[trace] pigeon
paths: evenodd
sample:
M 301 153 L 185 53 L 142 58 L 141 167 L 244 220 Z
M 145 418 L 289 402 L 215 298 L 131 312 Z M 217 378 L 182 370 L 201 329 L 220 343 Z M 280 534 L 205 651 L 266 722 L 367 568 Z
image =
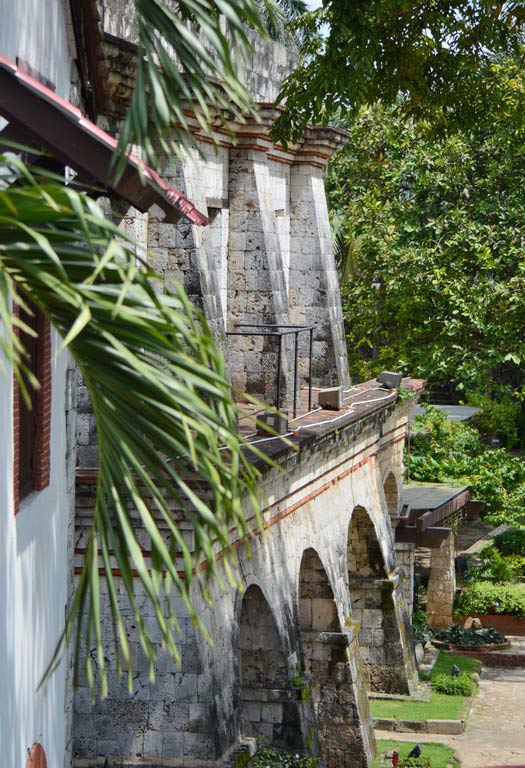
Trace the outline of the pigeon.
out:
M 422 752 L 422 749 L 420 744 L 416 744 L 416 745 L 410 752 L 407 757 L 414 757 L 416 758 L 420 756 Z
M 461 671 L 459 667 L 455 664 L 454 664 L 451 670 L 451 673 L 452 677 L 456 677 L 459 676 Z

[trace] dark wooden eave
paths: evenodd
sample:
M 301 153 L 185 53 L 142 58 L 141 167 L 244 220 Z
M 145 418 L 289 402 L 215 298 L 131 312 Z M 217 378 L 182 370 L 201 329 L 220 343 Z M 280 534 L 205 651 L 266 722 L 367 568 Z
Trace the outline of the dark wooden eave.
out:
M 110 194 L 117 195 L 142 212 L 153 210 L 156 217 L 167 223 L 175 223 L 182 215 L 196 225 L 206 225 L 210 222 L 193 204 L 132 153 L 128 153 L 122 173 L 118 177 L 112 168 L 112 161 L 117 141 L 89 120 L 74 106 L 24 72 L 12 60 L 0 55 L 0 115 L 9 121 L 8 131 L 11 138 L 19 130 L 20 143 L 29 141 L 31 147 L 45 150 L 62 163 L 74 169 L 82 179 L 100 186 Z

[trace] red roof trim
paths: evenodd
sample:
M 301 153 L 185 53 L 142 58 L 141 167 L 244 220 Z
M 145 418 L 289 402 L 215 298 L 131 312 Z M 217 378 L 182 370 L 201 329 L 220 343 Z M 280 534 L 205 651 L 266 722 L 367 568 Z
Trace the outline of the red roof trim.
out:
M 207 225 L 210 221 L 182 193 L 172 187 L 133 153 L 128 153 L 126 166 L 118 182 L 110 179 L 109 172 L 112 157 L 117 144 L 116 140 L 84 116 L 80 110 L 29 75 L 20 70 L 12 60 L 0 55 L 0 113 L 10 122 L 14 122 L 28 129 L 42 141 L 42 146 L 74 169 L 85 173 L 125 199 L 140 211 L 145 212 L 155 203 L 166 213 L 165 222 L 174 222 L 182 215 L 197 225 Z M 146 181 L 146 186 L 141 178 L 141 174 Z

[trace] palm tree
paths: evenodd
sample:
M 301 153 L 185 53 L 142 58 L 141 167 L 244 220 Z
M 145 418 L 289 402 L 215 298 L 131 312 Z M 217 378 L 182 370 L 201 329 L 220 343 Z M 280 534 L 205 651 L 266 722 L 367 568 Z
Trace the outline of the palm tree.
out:
M 115 557 L 153 674 L 154 646 L 135 600 L 132 573 L 137 573 L 155 610 L 165 644 L 176 658 L 176 617 L 165 614 L 166 595 L 177 588 L 193 616 L 189 588 L 195 568 L 204 560 L 206 577 L 219 576 L 214 554 L 215 544 L 227 549 L 232 526 L 242 537 L 248 532 L 241 505 L 246 497 L 258 513 L 257 476 L 238 431 L 237 412 L 221 355 L 202 315 L 192 307 L 183 292 L 157 294 L 154 273 L 145 261 L 138 264 L 134 246 L 104 215 L 95 202 L 51 174 L 33 171 L 12 153 L 0 157 L 0 315 L 4 331 L 0 341 L 24 391 L 25 352 L 16 331 L 24 322 L 10 310 L 14 301 L 24 307 L 28 296 L 55 326 L 81 370 L 92 400 L 97 425 L 100 459 L 94 516 L 85 562 L 60 645 L 46 675 L 56 667 L 64 643 L 74 638 L 77 669 L 81 634 L 89 647 L 96 646 L 101 694 L 107 694 L 100 602 L 100 561 L 108 587 L 117 657 L 129 662 L 129 652 L 109 558 Z M 159 0 L 135 0 L 138 40 L 137 80 L 133 100 L 120 137 L 120 158 L 131 143 L 140 145 L 148 161 L 156 162 L 156 145 L 169 149 L 191 146 L 188 114 L 212 137 L 212 123 L 226 110 L 240 120 L 252 110 L 248 94 L 238 80 L 238 58 L 249 50 L 248 25 L 263 33 L 258 0 L 179 0 L 176 14 Z M 193 525 L 195 545 L 191 551 L 183 538 L 172 513 L 173 501 Z M 135 520 L 147 531 L 151 542 L 151 567 L 146 564 L 136 537 Z M 159 520 L 171 532 L 169 545 L 159 531 Z M 176 557 L 183 560 L 183 576 L 176 569 Z M 88 679 L 93 680 L 88 653 Z

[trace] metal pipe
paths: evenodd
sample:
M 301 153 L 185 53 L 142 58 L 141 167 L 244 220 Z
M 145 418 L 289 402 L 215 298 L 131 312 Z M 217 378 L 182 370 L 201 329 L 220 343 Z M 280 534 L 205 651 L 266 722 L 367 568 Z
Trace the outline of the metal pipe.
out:
M 312 411 L 312 367 L 313 345 L 313 327 L 310 327 L 309 336 L 309 388 L 308 411 Z
M 282 328 L 291 329 L 308 330 L 316 326 L 305 325 L 285 324 L 267 324 L 245 323 L 235 323 L 234 326 L 236 328 L 242 327 L 265 328 Z
M 297 391 L 298 359 L 298 339 L 299 331 L 296 331 L 295 336 L 294 361 L 294 382 L 293 405 L 293 418 L 295 419 L 297 412 Z
M 282 354 L 282 335 L 279 335 L 278 359 L 277 382 L 276 408 L 279 410 L 280 408 L 281 384 L 281 376 Z

